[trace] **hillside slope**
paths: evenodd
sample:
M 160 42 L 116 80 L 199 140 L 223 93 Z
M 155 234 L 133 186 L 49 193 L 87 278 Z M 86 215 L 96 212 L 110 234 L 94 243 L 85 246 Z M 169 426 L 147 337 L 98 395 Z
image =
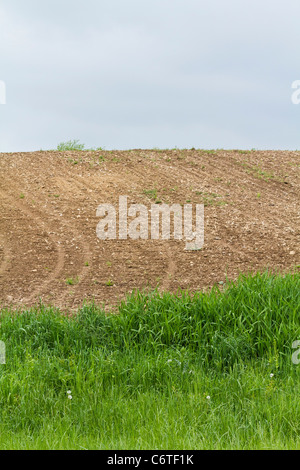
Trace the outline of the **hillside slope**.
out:
M 92 151 L 68 152 L 44 151 L 29 153 L 0 154 L 0 304 L 5 305 L 32 305 L 39 301 L 65 308 L 74 308 L 82 304 L 83 299 L 114 304 L 135 288 L 154 287 L 174 291 L 179 288 L 195 290 L 207 288 L 217 283 L 221 285 L 228 278 L 235 279 L 240 272 L 255 271 L 267 268 L 286 271 L 300 264 L 300 152 L 284 151 L 228 151 L 174 150 Z M 112 203 L 117 207 L 121 195 L 128 195 L 128 204 L 143 203 L 149 208 L 154 203 L 205 203 L 205 241 L 202 251 L 184 251 L 185 241 L 175 240 L 100 240 L 95 233 L 99 219 L 95 213 L 99 204 Z

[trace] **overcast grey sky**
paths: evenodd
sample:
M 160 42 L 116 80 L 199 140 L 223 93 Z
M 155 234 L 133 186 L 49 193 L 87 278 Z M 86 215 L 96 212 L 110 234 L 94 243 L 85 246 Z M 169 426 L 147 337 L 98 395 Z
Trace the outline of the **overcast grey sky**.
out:
M 6 83 L 6 105 L 0 105 L 0 152 L 52 149 L 61 141 L 78 139 L 88 147 L 104 147 L 108 149 L 148 148 L 246 148 L 273 149 L 300 149 L 300 105 L 291 104 L 292 82 L 300 79 L 300 4 L 298 0 L 46 0 L 0 0 L 0 79 Z

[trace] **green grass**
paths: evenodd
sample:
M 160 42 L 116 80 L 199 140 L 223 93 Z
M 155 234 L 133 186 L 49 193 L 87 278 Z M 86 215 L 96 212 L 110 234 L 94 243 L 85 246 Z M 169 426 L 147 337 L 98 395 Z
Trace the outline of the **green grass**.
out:
M 276 178 L 275 177 L 274 175 L 275 174 L 264 171 L 258 166 L 252 166 L 248 164 L 245 162 L 237 162 L 236 160 L 236 163 L 246 169 L 246 172 L 249 174 L 253 174 L 251 175 L 260 179 L 264 179 L 265 181 L 269 181 Z
M 195 193 L 197 196 L 201 196 L 201 200 L 205 207 L 210 206 L 221 206 L 226 205 L 226 203 L 223 199 L 222 201 L 222 196 L 219 195 L 215 193 L 211 193 L 207 192 L 196 191 Z
M 143 193 L 150 198 L 150 199 L 155 201 L 156 200 L 158 196 L 157 193 L 157 189 L 150 189 L 148 190 L 144 190 Z
M 78 284 L 79 280 L 79 278 L 77 275 L 76 278 L 67 278 L 66 281 L 65 281 L 67 285 L 74 285 Z
M 75 151 L 80 150 L 84 150 L 85 146 L 85 144 L 81 144 L 80 145 L 79 140 L 71 140 L 69 141 L 60 143 L 59 145 L 58 143 L 57 150 L 60 151 L 70 151 L 74 150 Z
M 71 140 L 64 142 L 62 142 L 58 144 L 57 149 L 59 151 L 80 151 L 85 150 L 89 152 L 103 151 L 104 149 L 103 147 L 85 148 L 85 144 L 81 144 L 79 140 L 73 139 L 75 140 Z M 99 160 L 103 161 L 105 157 L 101 156 L 100 155 Z
M 62 315 L 59 310 L 41 305 L 26 311 L 1 310 L 0 339 L 6 344 L 6 364 L 0 365 L 0 449 L 276 449 L 294 449 L 300 447 L 300 367 L 292 363 L 292 342 L 300 338 L 300 273 L 281 275 L 264 273 L 239 278 L 236 284 L 228 283 L 223 292 L 215 288 L 210 292 L 191 295 L 187 292 L 170 293 L 148 292 L 135 292 L 119 305 L 119 314 L 107 314 L 96 304 L 85 305 L 72 316 Z M 72 400 L 68 399 L 68 389 L 72 395 Z

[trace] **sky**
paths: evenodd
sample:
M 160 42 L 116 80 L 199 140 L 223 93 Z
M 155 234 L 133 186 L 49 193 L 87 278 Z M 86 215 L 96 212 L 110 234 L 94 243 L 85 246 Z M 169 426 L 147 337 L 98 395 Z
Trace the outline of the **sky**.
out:
M 167 148 L 246 149 L 300 149 L 300 105 L 292 102 L 292 83 L 300 79 L 300 4 L 299 0 L 53 0 L 0 0 L 0 104 L 0 152 L 26 151 L 55 149 L 60 142 L 76 139 L 90 148 L 101 147 L 107 149 Z

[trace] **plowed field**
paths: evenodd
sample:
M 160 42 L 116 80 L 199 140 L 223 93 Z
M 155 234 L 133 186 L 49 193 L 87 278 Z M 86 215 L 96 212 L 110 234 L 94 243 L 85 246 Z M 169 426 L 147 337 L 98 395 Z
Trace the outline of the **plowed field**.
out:
M 269 269 L 283 272 L 300 267 L 300 152 L 284 151 L 174 150 L 94 151 L 66 152 L 48 151 L 0 154 L 0 301 L 1 305 L 30 306 L 40 301 L 66 309 L 74 309 L 87 300 L 112 306 L 135 288 L 158 287 L 163 290 L 189 289 L 193 291 L 209 288 L 215 284 L 222 285 L 227 278 L 235 279 L 240 273 Z M 128 195 L 128 204 L 141 203 L 150 208 L 153 203 L 205 204 L 205 240 L 201 251 L 186 251 L 184 240 L 100 240 L 95 233 L 99 219 L 95 213 L 99 204 L 112 203 L 117 208 L 120 195 Z

